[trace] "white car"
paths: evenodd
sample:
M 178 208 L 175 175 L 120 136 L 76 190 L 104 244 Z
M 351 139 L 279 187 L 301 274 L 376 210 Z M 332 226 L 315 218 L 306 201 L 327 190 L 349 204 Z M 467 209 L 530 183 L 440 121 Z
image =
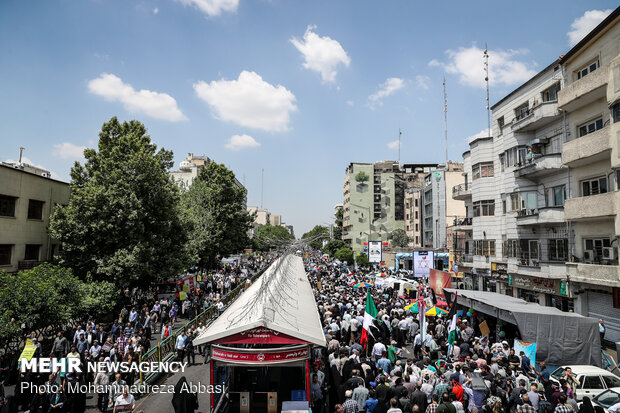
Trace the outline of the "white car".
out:
M 620 387 L 620 378 L 611 372 L 598 367 L 587 365 L 573 365 L 571 366 L 562 366 L 557 368 L 550 376 L 551 380 L 559 385 L 559 381 L 564 376 L 566 367 L 571 367 L 574 376 L 576 377 L 579 383 L 577 387 L 575 397 L 577 401 L 581 401 L 585 395 L 591 398 L 591 399 L 608 389 L 613 388 Z
M 591 400 L 596 412 L 598 406 L 599 407 L 602 408 L 605 413 L 618 413 L 620 410 L 620 387 L 613 387 L 615 388 L 608 389 L 604 391 Z

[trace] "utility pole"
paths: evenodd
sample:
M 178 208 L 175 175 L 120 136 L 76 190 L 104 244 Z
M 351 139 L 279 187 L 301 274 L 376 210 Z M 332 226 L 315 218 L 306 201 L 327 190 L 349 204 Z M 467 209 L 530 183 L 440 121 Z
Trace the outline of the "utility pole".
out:
M 489 80 L 489 57 L 487 44 L 485 42 L 485 48 L 483 56 L 484 58 L 485 81 L 486 83 L 486 108 L 487 112 L 488 130 L 488 135 L 491 136 L 491 120 L 490 103 Z
M 448 164 L 449 158 L 448 151 L 448 142 L 447 115 L 448 109 L 447 102 L 447 98 L 446 81 L 445 76 L 444 74 L 443 81 L 443 86 L 444 108 L 444 133 L 445 137 L 446 165 L 447 168 Z
M 401 154 L 401 138 L 402 132 L 400 128 L 399 127 L 398 144 L 398 161 L 399 169 L 401 164 L 401 162 L 400 164 Z

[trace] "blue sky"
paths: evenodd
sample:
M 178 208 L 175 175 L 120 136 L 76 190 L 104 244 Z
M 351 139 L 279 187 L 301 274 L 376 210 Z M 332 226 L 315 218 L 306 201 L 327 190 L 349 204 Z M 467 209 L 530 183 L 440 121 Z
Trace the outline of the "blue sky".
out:
M 247 0 L 161 0 L 149 1 L 115 0 L 2 0 L 0 4 L 0 160 L 16 159 L 22 145 L 28 162 L 46 167 L 61 179 L 68 180 L 70 168 L 84 147 L 94 147 L 101 125 L 115 115 L 121 120 L 138 119 L 146 125 L 154 142 L 174 151 L 176 166 L 188 152 L 207 156 L 230 167 L 248 188 L 248 205 L 259 205 L 261 168 L 265 169 L 264 206 L 294 226 L 298 237 L 314 225 L 333 221 L 333 205 L 342 202 L 342 186 L 346 167 L 351 161 L 366 162 L 398 158 L 393 142 L 402 128 L 402 162 L 442 162 L 444 158 L 442 76 L 446 76 L 448 91 L 449 157 L 460 161 L 469 137 L 486 129 L 485 93 L 483 85 L 482 50 L 487 41 L 491 58 L 491 100 L 492 104 L 563 53 L 618 4 L 603 0 L 576 1 L 468 2 Z

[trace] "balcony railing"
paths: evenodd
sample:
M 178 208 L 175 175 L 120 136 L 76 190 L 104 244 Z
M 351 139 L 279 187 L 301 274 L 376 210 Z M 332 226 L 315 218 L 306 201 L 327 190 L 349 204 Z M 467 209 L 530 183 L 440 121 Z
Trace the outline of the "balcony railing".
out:
M 517 217 L 526 217 L 536 215 L 538 214 L 538 209 L 522 209 L 517 211 Z
M 453 225 L 456 226 L 471 226 L 472 224 L 472 218 L 470 217 L 458 217 L 453 220 Z
M 452 189 L 452 195 L 453 199 L 458 200 L 463 200 L 468 198 L 471 197 L 471 186 L 472 185 L 463 183 L 455 186 Z

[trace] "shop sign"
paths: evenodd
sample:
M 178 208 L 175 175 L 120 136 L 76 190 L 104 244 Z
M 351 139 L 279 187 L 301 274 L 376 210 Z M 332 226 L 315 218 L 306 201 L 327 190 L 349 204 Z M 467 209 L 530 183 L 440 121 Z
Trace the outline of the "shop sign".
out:
M 310 355 L 309 349 L 306 345 L 306 347 L 289 350 L 271 351 L 266 349 L 263 351 L 245 352 L 237 350 L 225 349 L 217 347 L 213 347 L 211 353 L 214 360 L 232 363 L 247 364 L 271 364 L 286 363 L 308 359 Z
M 508 274 L 508 283 L 510 286 L 514 285 L 514 278 L 512 274 Z
M 305 341 L 298 339 L 268 328 L 262 327 L 258 327 L 253 329 L 249 330 L 229 336 L 213 341 L 216 344 L 297 344 L 306 343 Z
M 508 269 L 508 265 L 505 263 L 492 262 L 491 265 L 491 271 L 494 272 L 502 272 L 506 273 Z
M 531 277 L 520 275 L 513 275 L 510 284 L 516 287 L 536 292 L 557 295 L 567 295 L 566 283 L 562 281 L 555 279 L 551 279 L 535 277 Z M 560 284 L 564 283 L 564 287 Z

